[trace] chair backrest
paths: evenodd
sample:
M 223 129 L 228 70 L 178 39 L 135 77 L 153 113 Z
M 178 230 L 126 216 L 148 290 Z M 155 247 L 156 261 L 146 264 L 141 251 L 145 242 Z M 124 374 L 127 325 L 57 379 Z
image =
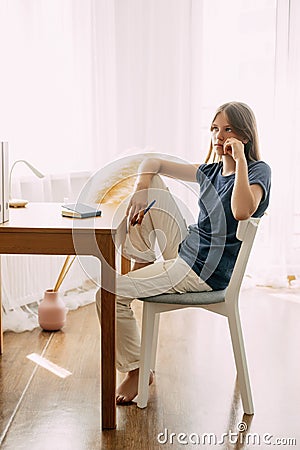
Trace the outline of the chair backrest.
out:
M 240 288 L 253 244 L 254 240 L 257 230 L 260 218 L 250 218 L 246 220 L 240 221 L 239 220 L 236 236 L 242 242 L 235 265 L 233 271 L 228 287 L 226 291 L 226 301 L 233 302 L 237 300 Z

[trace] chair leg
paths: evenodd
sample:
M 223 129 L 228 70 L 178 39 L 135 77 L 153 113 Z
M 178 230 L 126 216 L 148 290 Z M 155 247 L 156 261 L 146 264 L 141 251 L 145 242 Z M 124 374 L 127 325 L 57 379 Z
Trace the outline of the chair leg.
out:
M 228 316 L 229 327 L 230 331 L 237 372 L 238 383 L 240 388 L 243 407 L 245 414 L 254 414 L 254 409 L 249 376 L 246 357 L 243 338 L 239 314 L 238 310 L 233 310 Z
M 159 326 L 160 318 L 160 314 L 156 312 L 155 317 L 154 328 L 153 333 L 152 350 L 151 354 L 150 367 L 151 370 L 155 371 L 156 361 L 157 348 L 158 338 Z
M 145 302 L 143 306 L 142 332 L 141 347 L 140 361 L 139 374 L 138 393 L 137 406 L 140 408 L 146 408 L 148 400 L 149 380 L 152 350 L 153 339 L 154 339 L 153 335 L 155 324 L 155 312 L 153 306 L 149 303 Z

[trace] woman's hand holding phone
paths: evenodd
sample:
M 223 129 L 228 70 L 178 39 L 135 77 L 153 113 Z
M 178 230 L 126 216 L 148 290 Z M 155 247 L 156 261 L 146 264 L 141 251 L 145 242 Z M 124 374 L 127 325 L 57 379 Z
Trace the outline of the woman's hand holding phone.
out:
M 126 211 L 126 216 L 128 216 L 128 220 L 131 225 L 137 224 L 135 223 L 141 224 L 142 221 L 144 216 L 144 210 L 146 209 L 148 202 L 148 189 L 140 189 L 142 190 L 137 190 L 133 193 Z

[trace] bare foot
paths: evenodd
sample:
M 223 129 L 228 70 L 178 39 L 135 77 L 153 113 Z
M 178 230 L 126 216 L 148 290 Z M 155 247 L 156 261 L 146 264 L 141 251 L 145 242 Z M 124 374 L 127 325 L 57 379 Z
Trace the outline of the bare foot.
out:
M 117 389 L 116 402 L 118 405 L 130 403 L 138 394 L 138 386 L 139 370 L 138 368 L 129 372 L 128 372 L 125 378 L 122 382 Z M 152 370 L 149 377 L 149 385 L 153 383 L 154 375 Z

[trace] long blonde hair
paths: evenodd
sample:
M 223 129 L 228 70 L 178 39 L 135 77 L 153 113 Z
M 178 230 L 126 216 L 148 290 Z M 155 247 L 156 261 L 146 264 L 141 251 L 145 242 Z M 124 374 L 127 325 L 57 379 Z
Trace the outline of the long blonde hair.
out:
M 260 155 L 256 120 L 253 112 L 249 106 L 240 102 L 229 102 L 222 105 L 218 108 L 212 121 L 212 124 L 219 113 L 223 112 L 225 113 L 231 127 L 243 139 L 247 139 L 249 143 L 245 145 L 245 154 L 247 162 L 260 160 Z M 222 158 L 217 156 L 213 151 L 212 141 L 204 163 L 213 162 L 217 159 L 218 161 Z

